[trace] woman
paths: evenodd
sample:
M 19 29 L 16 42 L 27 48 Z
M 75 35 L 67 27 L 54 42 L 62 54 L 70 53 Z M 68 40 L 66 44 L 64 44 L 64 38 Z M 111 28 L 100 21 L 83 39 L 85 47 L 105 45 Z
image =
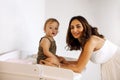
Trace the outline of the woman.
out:
M 120 48 L 119 48 L 114 44 L 112 43 L 108 40 L 102 35 L 98 32 L 96 27 L 92 27 L 87 21 L 84 17 L 80 16 L 75 16 L 73 17 L 72 17 L 69 23 L 69 25 L 67 35 L 66 42 L 69 50 L 81 50 L 81 54 L 78 59 L 78 60 L 73 62 L 71 61 L 66 64 L 61 64 L 61 67 L 64 68 L 70 69 L 74 71 L 75 72 L 82 72 L 89 60 L 93 61 L 92 62 L 101 64 L 101 66 L 102 80 L 120 80 L 120 75 L 119 77 L 120 71 Z

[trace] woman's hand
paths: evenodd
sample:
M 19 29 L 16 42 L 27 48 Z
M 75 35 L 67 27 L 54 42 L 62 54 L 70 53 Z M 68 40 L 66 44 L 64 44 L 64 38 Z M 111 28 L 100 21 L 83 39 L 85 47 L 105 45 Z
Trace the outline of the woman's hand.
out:
M 58 56 L 56 57 L 58 58 L 60 63 L 67 63 L 66 59 L 64 57 Z

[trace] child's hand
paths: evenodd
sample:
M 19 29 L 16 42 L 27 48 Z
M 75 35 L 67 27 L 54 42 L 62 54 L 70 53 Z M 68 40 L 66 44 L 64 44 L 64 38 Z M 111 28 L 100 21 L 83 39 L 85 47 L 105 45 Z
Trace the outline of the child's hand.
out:
M 40 60 L 40 64 L 46 65 L 49 66 L 59 67 L 60 65 L 61 64 L 54 61 L 56 60 L 52 59 L 48 58 L 50 59 Z
M 54 58 L 48 58 L 44 60 L 40 60 L 40 64 L 48 65 L 49 66 L 59 66 L 60 64 L 58 59 Z
M 46 65 L 49 66 L 57 66 L 52 63 L 48 61 L 44 60 L 40 60 L 40 64 Z
M 57 56 L 59 60 L 60 63 L 67 63 L 66 59 L 64 57 L 58 56 Z

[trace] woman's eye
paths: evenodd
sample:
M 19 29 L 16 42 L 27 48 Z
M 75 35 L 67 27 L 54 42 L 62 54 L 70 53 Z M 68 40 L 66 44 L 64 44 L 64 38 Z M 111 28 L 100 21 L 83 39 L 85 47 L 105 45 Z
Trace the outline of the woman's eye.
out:
M 77 28 L 80 28 L 82 26 L 77 26 Z
M 70 29 L 74 29 L 74 26 L 70 26 Z

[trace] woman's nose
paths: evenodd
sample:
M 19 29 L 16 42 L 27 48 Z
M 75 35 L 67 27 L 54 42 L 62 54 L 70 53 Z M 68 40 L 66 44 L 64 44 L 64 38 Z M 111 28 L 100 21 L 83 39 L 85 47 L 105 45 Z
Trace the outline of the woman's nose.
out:
M 73 31 L 76 32 L 77 30 L 77 28 L 74 28 Z

